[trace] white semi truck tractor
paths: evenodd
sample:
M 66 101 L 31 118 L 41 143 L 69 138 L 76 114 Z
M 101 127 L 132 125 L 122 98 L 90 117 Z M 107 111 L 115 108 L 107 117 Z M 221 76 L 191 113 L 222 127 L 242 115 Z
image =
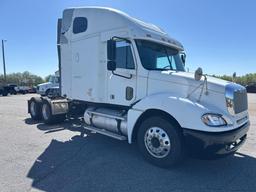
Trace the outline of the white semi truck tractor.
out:
M 42 83 L 37 85 L 37 93 L 41 95 L 42 96 L 48 96 L 50 94 L 51 90 L 52 89 L 57 88 L 55 89 L 59 88 L 59 72 L 57 72 L 59 71 L 55 72 L 55 75 L 51 75 L 48 82 Z
M 61 97 L 32 97 L 28 102 L 28 111 L 34 120 L 42 119 L 46 123 L 56 123 L 66 120 L 76 105 L 76 109 L 83 112 L 84 124 L 85 129 L 120 140 L 125 140 L 129 143 L 137 142 L 139 149 L 145 158 L 157 166 L 168 167 L 180 162 L 184 156 L 184 152 L 193 151 L 204 154 L 210 154 L 214 156 L 225 156 L 238 150 L 245 141 L 249 127 L 247 93 L 244 87 L 234 83 L 204 75 L 200 67 L 195 73 L 186 72 L 184 68 L 185 62 L 185 53 L 182 44 L 155 25 L 143 22 L 115 9 L 99 7 L 83 7 L 79 8 L 71 8 L 64 10 L 62 19 L 58 20 L 58 47 Z

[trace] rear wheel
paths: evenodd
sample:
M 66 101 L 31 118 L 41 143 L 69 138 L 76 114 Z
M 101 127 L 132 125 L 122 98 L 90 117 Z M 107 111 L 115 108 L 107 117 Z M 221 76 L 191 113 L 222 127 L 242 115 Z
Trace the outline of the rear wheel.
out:
M 41 115 L 41 108 L 42 102 L 41 98 L 35 97 L 31 98 L 31 99 L 29 103 L 29 109 L 31 117 L 34 120 L 40 120 L 42 116 Z
M 66 119 L 66 114 L 53 115 L 52 112 L 51 106 L 47 100 L 45 100 L 44 102 L 43 100 L 42 109 L 42 117 L 45 124 L 52 124 L 62 122 Z
M 181 134 L 180 134 L 178 125 L 175 124 L 164 118 L 160 117 L 150 117 L 143 122 L 138 131 L 137 139 L 139 148 L 144 157 L 151 163 L 160 167 L 169 167 L 178 163 L 182 160 L 184 151 L 183 150 L 183 143 Z

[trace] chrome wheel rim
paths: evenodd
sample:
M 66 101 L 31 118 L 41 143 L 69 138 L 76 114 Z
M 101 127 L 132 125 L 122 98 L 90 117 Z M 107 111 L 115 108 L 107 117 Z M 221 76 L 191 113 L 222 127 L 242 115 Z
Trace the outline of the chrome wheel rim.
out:
M 35 106 L 36 108 L 36 104 L 33 100 L 30 104 L 30 112 L 32 116 L 36 116 L 36 111 Z
M 166 157 L 169 153 L 171 148 L 171 144 L 170 139 L 168 135 L 162 128 L 158 127 L 152 127 L 147 130 L 144 137 L 144 141 L 147 151 L 153 156 L 157 158 L 162 158 Z
M 44 119 L 47 120 L 49 119 L 49 111 L 50 113 L 49 108 L 47 104 L 43 104 L 42 109 L 42 114 Z

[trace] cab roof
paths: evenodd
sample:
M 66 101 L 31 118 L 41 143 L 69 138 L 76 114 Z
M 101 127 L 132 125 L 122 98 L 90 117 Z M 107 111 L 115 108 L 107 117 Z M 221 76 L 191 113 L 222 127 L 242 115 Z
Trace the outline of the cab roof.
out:
M 129 26 L 129 28 L 133 28 L 132 32 L 134 37 L 141 38 L 145 38 L 151 40 L 156 40 L 160 41 L 165 44 L 178 48 L 180 50 L 184 50 L 183 45 L 178 41 L 173 38 L 169 37 L 169 35 L 163 30 L 159 27 L 153 24 L 144 22 L 129 15 L 119 10 L 107 7 L 87 6 L 83 7 L 72 7 L 64 10 L 63 14 L 63 18 L 65 14 L 71 16 L 71 17 L 84 13 L 88 13 L 91 17 L 93 13 L 94 14 L 93 18 L 97 19 L 98 16 L 100 16 L 104 19 L 98 19 L 97 21 L 99 25 L 106 25 L 106 23 L 110 23 L 112 25 L 108 28 L 116 28 L 121 27 L 117 25 L 119 23 L 125 27 Z M 106 21 L 111 20 L 111 23 Z

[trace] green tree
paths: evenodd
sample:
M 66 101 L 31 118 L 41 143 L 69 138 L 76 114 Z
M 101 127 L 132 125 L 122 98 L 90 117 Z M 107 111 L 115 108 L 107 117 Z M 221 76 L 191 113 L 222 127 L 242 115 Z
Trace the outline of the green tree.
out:
M 20 86 L 34 86 L 36 85 L 44 82 L 43 78 L 37 75 L 31 73 L 27 71 L 26 71 L 22 73 L 19 73 L 21 72 L 15 73 L 7 74 L 6 79 L 6 83 L 9 84 L 16 84 Z M 3 75 L 0 75 L 0 83 L 2 84 L 4 83 L 4 79 Z
M 235 82 L 237 83 L 245 86 L 253 83 L 256 83 L 256 73 L 250 73 L 248 74 L 247 74 L 243 76 L 239 76 L 234 79 Z M 215 77 L 223 79 L 229 81 L 233 81 L 233 77 L 231 76 L 226 75 L 220 76 L 212 75 Z
M 49 80 L 51 76 L 52 75 L 47 75 L 45 78 L 45 82 L 49 82 Z

